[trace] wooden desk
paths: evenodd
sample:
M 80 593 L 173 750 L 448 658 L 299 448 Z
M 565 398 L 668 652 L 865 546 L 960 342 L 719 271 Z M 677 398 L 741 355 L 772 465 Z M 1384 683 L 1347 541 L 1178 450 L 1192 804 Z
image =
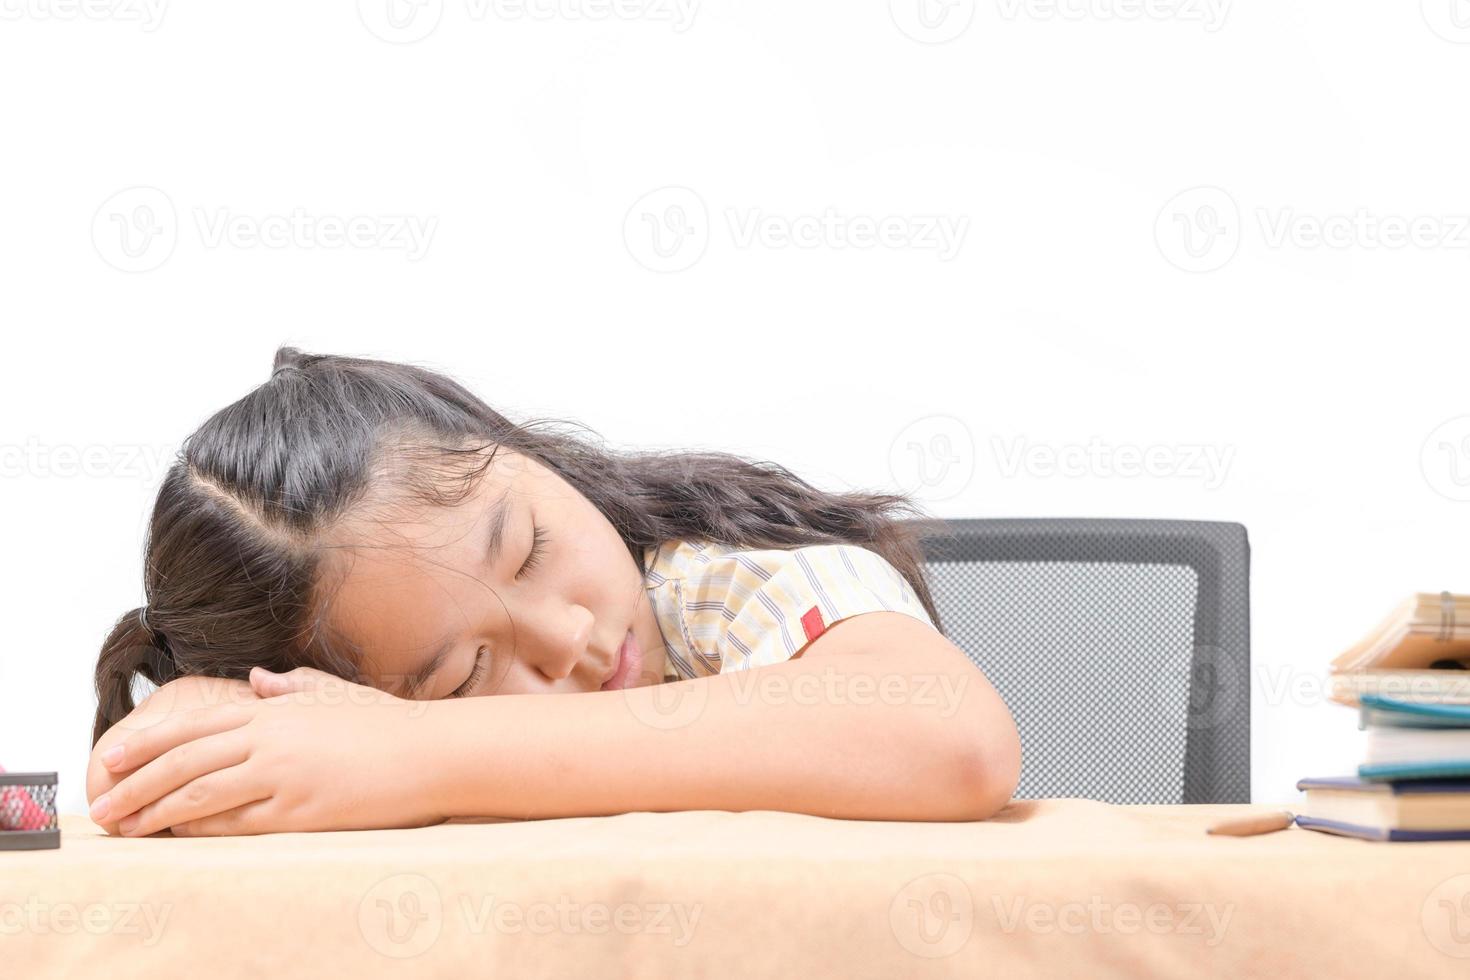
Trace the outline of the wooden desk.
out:
M 1218 837 L 1203 832 L 1213 822 L 1270 806 L 1116 806 L 1076 799 L 1016 802 L 991 821 L 962 824 L 857 822 L 774 812 L 705 811 L 523 822 L 451 823 L 422 829 L 195 839 L 105 837 L 83 816 L 64 815 L 60 850 L 0 853 L 0 943 L 5 975 L 27 980 L 56 977 L 381 977 L 411 975 L 522 977 L 930 977 L 1071 976 L 1470 977 L 1470 842 L 1386 845 L 1293 829 L 1255 837 Z

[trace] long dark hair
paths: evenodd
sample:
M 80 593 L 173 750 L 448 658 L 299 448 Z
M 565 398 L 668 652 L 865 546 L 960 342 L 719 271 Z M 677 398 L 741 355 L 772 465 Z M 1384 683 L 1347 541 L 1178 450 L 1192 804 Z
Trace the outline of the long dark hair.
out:
M 355 681 L 362 655 L 326 628 L 332 531 L 365 509 L 405 501 L 452 506 L 468 497 L 500 447 L 525 455 L 553 470 L 584 495 L 617 529 L 643 573 L 645 549 L 675 539 L 707 540 L 741 547 L 789 548 L 812 544 L 853 543 L 878 552 L 904 576 L 937 626 L 940 620 L 922 569 L 920 536 L 936 528 L 904 494 L 822 492 L 779 465 L 713 452 L 619 452 L 575 431 L 586 428 L 552 419 L 513 424 L 447 376 L 417 366 L 365 358 L 307 354 L 293 347 L 280 347 L 268 381 L 206 420 L 185 442 L 163 480 L 151 515 L 144 560 L 145 605 L 121 616 L 101 647 L 95 676 L 98 701 L 92 743 L 134 709 L 133 684 L 139 673 L 157 686 L 186 674 L 246 679 L 252 665 L 280 671 L 308 665 Z

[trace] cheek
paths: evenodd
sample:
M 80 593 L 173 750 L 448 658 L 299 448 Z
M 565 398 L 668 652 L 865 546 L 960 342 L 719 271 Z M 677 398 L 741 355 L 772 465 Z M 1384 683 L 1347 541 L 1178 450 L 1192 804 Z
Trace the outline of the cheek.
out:
M 631 625 L 631 618 L 643 596 L 643 578 L 627 549 L 620 539 L 616 538 L 599 556 L 599 574 L 586 585 L 597 604 L 590 607 L 600 615 L 625 620 L 619 625 L 626 626 Z M 600 624 L 606 630 L 610 624 Z
M 604 617 L 623 618 L 631 615 L 641 594 L 643 578 L 627 546 L 612 524 L 584 497 L 577 493 L 575 501 L 561 497 L 557 502 L 564 505 L 544 510 L 543 519 L 552 525 L 554 566 L 541 581 L 543 585 L 572 602 L 592 610 L 599 620 L 598 629 L 609 628 L 600 622 Z M 566 493 L 576 493 L 568 484 Z
M 623 604 L 628 586 L 641 582 L 641 576 L 625 544 L 611 525 L 604 521 L 598 526 L 588 526 L 576 534 L 576 544 L 570 545 L 555 569 L 556 582 L 550 584 L 569 600 L 597 611 Z

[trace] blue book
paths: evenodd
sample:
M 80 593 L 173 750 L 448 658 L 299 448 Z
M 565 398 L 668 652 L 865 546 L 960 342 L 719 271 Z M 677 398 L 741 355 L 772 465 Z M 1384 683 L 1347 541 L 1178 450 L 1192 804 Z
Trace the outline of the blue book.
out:
M 1470 706 L 1407 701 L 1382 695 L 1364 694 L 1360 701 L 1359 728 L 1368 732 L 1363 763 L 1356 772 L 1360 778 L 1375 781 L 1396 781 L 1470 776 Z
M 1470 705 L 1416 702 L 1377 694 L 1365 693 L 1360 696 L 1359 729 L 1374 727 L 1451 728 L 1470 728 Z
M 1372 762 L 1359 765 L 1357 774 L 1360 779 L 1377 782 L 1397 782 L 1453 778 L 1470 778 L 1470 757 L 1427 761 Z
M 1372 781 L 1355 777 L 1304 778 L 1295 785 L 1306 794 L 1306 800 L 1294 822 L 1305 829 L 1380 841 L 1427 841 L 1470 840 L 1470 779 L 1423 779 L 1396 782 Z

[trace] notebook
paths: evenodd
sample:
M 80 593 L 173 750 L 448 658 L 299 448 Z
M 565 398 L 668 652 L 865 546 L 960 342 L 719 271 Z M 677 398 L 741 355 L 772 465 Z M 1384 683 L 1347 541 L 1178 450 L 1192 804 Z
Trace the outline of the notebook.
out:
M 1307 794 L 1296 820 L 1297 825 L 1307 829 L 1374 840 L 1403 841 L 1470 840 L 1470 779 L 1436 780 L 1409 782 L 1375 782 L 1353 777 L 1324 777 L 1300 779 L 1295 786 Z

